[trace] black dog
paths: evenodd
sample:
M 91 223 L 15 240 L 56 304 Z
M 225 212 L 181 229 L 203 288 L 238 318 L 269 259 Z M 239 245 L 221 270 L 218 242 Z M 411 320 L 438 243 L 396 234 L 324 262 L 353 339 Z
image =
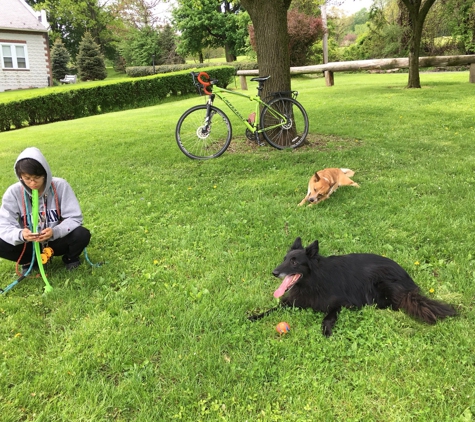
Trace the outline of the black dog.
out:
M 300 237 L 298 237 L 286 255 L 282 264 L 273 271 L 273 275 L 284 280 L 274 294 L 276 298 L 288 293 L 281 299 L 280 306 L 292 306 L 300 308 L 309 308 L 326 314 L 323 320 L 322 327 L 324 336 L 330 336 L 342 307 L 350 308 L 376 304 L 378 308 L 404 309 L 410 316 L 415 317 L 429 324 L 435 324 L 437 320 L 456 315 L 455 309 L 450 305 L 427 298 L 419 293 L 419 288 L 403 268 L 390 259 L 374 254 L 353 254 L 326 257 L 319 255 L 318 240 L 303 249 Z M 278 306 L 261 314 L 250 316 L 249 320 L 258 320 L 280 307 Z

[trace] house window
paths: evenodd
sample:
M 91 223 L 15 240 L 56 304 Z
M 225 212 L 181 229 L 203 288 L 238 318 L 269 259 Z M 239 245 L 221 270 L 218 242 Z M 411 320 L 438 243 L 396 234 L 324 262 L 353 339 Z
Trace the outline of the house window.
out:
M 1 43 L 1 50 L 2 67 L 5 69 L 28 69 L 28 63 L 27 48 L 26 44 L 22 44 L 10 43 L 12 44 Z

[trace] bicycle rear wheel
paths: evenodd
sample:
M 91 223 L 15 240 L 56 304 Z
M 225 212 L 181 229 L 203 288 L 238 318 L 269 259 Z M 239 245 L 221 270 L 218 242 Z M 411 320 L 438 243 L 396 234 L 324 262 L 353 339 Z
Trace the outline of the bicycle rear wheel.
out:
M 277 98 L 269 102 L 266 107 L 262 110 L 260 125 L 263 130 L 263 134 L 267 142 L 276 149 L 296 148 L 304 142 L 308 133 L 309 126 L 307 113 L 301 104 L 293 98 L 284 98 Z M 286 122 L 275 112 L 277 112 L 286 117 Z
M 224 153 L 230 144 L 232 135 L 232 129 L 230 121 L 224 112 L 213 106 L 211 106 L 209 121 L 207 121 L 207 105 L 198 105 L 187 110 L 180 118 L 177 124 L 175 133 L 178 146 L 183 153 L 190 158 L 204 160 L 218 157 Z

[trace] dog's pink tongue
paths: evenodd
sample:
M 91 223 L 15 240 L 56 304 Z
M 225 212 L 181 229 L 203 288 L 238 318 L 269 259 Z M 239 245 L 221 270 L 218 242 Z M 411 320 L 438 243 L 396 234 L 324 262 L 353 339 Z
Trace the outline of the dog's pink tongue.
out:
M 279 287 L 274 293 L 274 297 L 277 298 L 281 297 L 286 291 L 289 286 L 292 282 L 294 278 L 294 277 L 293 273 L 292 275 L 287 275 Z

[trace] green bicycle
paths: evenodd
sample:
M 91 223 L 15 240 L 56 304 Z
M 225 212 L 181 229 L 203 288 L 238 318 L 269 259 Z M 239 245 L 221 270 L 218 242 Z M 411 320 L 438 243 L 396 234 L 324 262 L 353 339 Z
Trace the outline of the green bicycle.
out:
M 232 138 L 232 128 L 230 120 L 222 110 L 213 105 L 216 96 L 221 99 L 238 118 L 242 121 L 246 128 L 246 135 L 249 140 L 256 141 L 258 145 L 266 145 L 261 140 L 261 136 L 273 147 L 278 149 L 295 148 L 304 142 L 308 133 L 308 117 L 304 108 L 296 99 L 298 91 L 272 93 L 268 101 L 263 101 L 260 97 L 264 84 L 271 76 L 251 78 L 258 83 L 258 92 L 256 96 L 252 96 L 218 87 L 218 80 L 211 80 L 207 72 L 192 72 L 193 82 L 200 94 L 202 89 L 208 96 L 207 103 L 195 106 L 186 111 L 178 121 L 175 134 L 177 143 L 181 151 L 190 158 L 204 160 L 218 157 L 224 153 L 229 146 Z M 255 110 L 248 118 L 244 118 L 225 96 L 224 94 L 231 94 L 247 98 L 256 103 Z

